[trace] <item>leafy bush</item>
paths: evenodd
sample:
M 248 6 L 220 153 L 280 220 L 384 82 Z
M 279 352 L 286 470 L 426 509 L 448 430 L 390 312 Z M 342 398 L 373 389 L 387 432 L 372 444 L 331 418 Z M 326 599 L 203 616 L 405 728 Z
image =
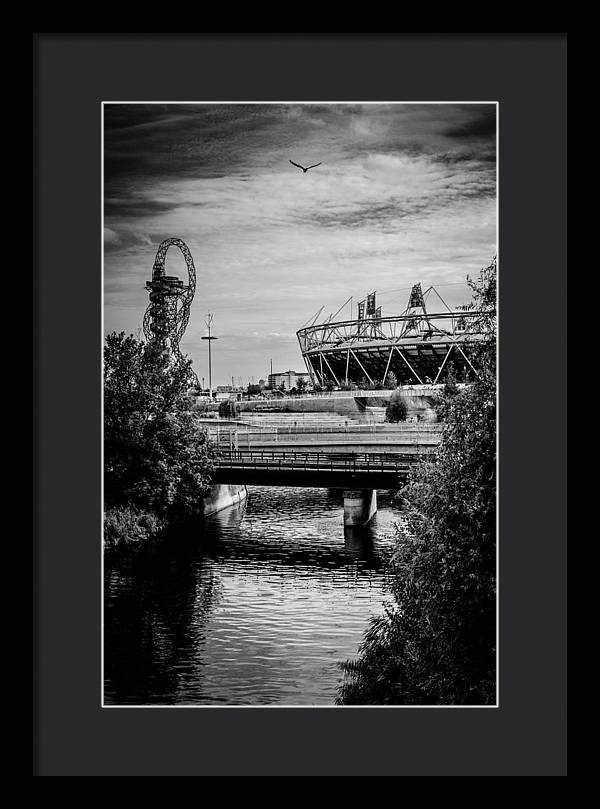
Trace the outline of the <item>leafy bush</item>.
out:
M 457 385 L 457 381 L 454 369 L 454 365 L 451 360 L 448 364 L 448 368 L 444 383 L 444 396 L 447 398 L 451 398 L 457 394 L 459 390 Z
M 390 398 L 386 408 L 385 418 L 386 422 L 398 423 L 396 422 L 406 421 L 407 415 L 407 407 L 405 399 L 399 391 L 395 391 Z
M 218 408 L 218 413 L 221 418 L 237 418 L 240 412 L 240 408 L 238 403 L 232 400 L 225 400 L 220 402 Z
M 160 519 L 174 519 L 199 511 L 215 464 L 216 455 L 194 413 L 194 403 L 188 392 L 191 386 L 190 361 L 174 363 L 151 343 L 146 344 L 122 333 L 107 335 L 104 353 L 104 455 L 105 505 L 108 509 L 128 505 L 153 514 Z
M 496 609 L 496 381 L 495 344 L 495 261 L 471 284 L 477 309 L 484 309 L 479 326 L 488 335 L 479 348 L 477 360 L 478 375 L 471 387 L 447 398 L 447 425 L 434 462 L 421 463 L 401 493 L 407 516 L 407 526 L 399 532 L 390 572 L 393 601 L 383 616 L 372 620 L 361 646 L 358 660 L 342 664 L 345 676 L 337 701 L 344 704 L 491 704 L 495 703 Z
M 434 398 L 433 409 L 436 415 L 437 421 L 446 421 L 448 414 L 448 409 L 453 397 L 459 393 L 459 390 L 453 362 L 450 360 L 447 364 L 447 369 L 442 393 Z
M 104 518 L 104 543 L 107 550 L 136 546 L 157 536 L 163 527 L 161 521 L 152 513 L 140 510 L 130 505 L 107 509 Z

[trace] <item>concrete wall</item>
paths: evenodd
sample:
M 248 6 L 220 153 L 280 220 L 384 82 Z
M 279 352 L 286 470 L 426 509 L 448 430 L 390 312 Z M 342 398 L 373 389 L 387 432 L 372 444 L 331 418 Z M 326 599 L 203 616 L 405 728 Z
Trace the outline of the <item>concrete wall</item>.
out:
M 354 396 L 350 396 L 335 398 L 288 398 L 280 403 L 275 400 L 271 400 L 267 403 L 263 400 L 252 400 L 239 403 L 240 412 L 249 411 L 254 411 L 258 413 L 279 413 L 286 412 L 293 413 L 314 412 L 348 414 L 358 414 L 362 409 L 358 404 Z
M 244 500 L 247 496 L 247 489 L 245 485 L 229 484 L 213 485 L 203 499 L 203 508 L 205 516 L 213 514 L 238 503 Z
M 328 398 L 288 398 L 280 402 L 273 400 L 267 403 L 260 400 L 253 400 L 239 403 L 240 412 L 253 411 L 259 413 L 335 413 L 357 417 L 366 413 L 366 407 L 382 408 L 386 406 L 393 391 L 382 391 L 368 397 L 350 393 L 346 396 L 339 396 Z M 422 420 L 432 421 L 436 419 L 432 406 L 434 400 L 432 395 L 423 393 L 411 393 L 403 396 L 407 406 L 408 416 L 419 416 Z

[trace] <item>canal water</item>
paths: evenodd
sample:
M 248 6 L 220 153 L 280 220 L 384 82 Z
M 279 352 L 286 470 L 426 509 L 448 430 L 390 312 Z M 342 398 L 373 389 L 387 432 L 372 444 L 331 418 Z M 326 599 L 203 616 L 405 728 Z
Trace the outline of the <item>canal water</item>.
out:
M 205 519 L 204 532 L 165 542 L 155 551 L 142 559 L 105 565 L 104 655 L 105 705 L 333 705 L 342 676 L 339 662 L 355 656 L 370 617 L 381 614 L 387 595 L 385 567 L 393 550 L 395 526 L 402 519 L 391 492 L 378 492 L 379 511 L 365 528 L 344 530 L 342 491 L 324 489 L 250 487 L 247 501 Z

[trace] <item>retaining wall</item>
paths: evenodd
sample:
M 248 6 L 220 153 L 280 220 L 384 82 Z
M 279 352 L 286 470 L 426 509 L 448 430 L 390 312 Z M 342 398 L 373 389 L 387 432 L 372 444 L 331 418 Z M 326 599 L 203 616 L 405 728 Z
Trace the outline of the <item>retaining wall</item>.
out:
M 203 510 L 205 516 L 213 514 L 238 503 L 244 500 L 247 496 L 247 489 L 245 485 L 231 484 L 221 484 L 212 486 L 207 494 L 203 499 Z

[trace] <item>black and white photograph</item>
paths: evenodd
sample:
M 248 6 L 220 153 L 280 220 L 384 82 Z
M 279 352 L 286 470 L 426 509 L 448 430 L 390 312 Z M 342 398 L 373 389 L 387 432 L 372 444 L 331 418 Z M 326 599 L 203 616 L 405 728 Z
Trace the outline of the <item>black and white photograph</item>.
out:
M 102 673 L 102 707 L 308 707 L 338 709 L 365 707 L 499 707 L 499 612 L 497 482 L 497 303 L 503 268 L 498 249 L 498 119 L 503 105 L 484 99 L 476 102 L 149 102 L 105 100 L 102 104 Z

